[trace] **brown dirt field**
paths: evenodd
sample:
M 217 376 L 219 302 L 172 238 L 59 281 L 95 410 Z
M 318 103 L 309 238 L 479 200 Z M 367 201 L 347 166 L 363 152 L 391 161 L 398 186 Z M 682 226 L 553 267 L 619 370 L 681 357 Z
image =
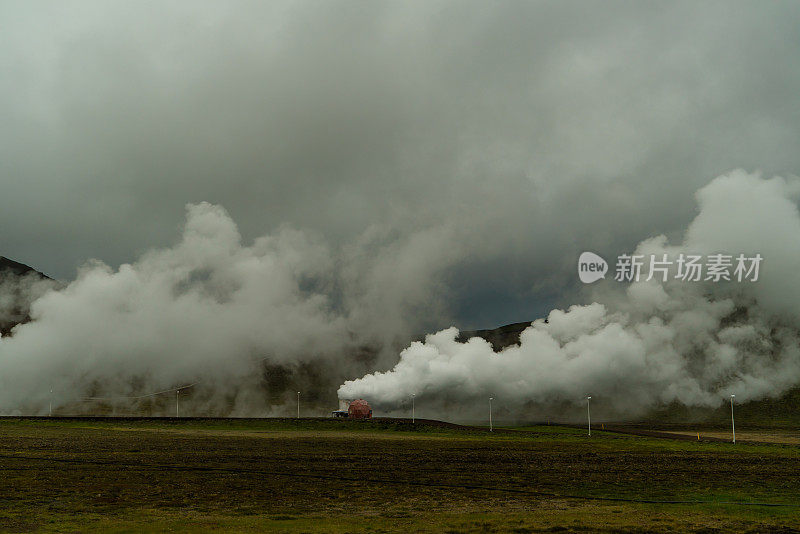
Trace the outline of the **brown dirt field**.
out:
M 80 526 L 87 517 L 135 518 L 152 512 L 173 517 L 221 517 L 221 526 L 232 517 L 346 517 L 378 518 L 382 531 L 392 531 L 393 519 L 410 521 L 410 531 L 435 518 L 452 517 L 455 525 L 466 516 L 521 518 L 529 532 L 565 525 L 566 530 L 595 530 L 597 517 L 609 517 L 617 531 L 645 531 L 699 530 L 713 524 L 736 530 L 771 531 L 763 529 L 800 527 L 800 508 L 728 511 L 724 504 L 663 509 L 636 500 L 800 503 L 797 477 L 800 472 L 800 456 L 772 451 L 713 444 L 687 450 L 666 449 L 653 439 L 609 435 L 591 441 L 565 428 L 519 433 L 465 433 L 450 429 L 444 434 L 392 433 L 362 425 L 348 433 L 346 425 L 335 431 L 313 432 L 304 427 L 293 431 L 261 421 L 222 428 L 177 422 L 130 425 L 118 421 L 49 423 L 2 421 L 0 425 L 0 529 L 16 531 L 44 529 L 68 516 Z M 611 516 L 613 507 L 620 509 L 619 516 Z

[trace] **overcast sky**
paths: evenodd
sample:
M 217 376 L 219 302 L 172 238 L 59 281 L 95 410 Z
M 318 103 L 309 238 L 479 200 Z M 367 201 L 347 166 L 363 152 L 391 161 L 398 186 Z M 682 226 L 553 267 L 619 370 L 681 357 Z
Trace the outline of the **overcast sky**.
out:
M 787 176 L 800 173 L 800 5 L 796 2 L 342 2 L 112 2 L 0 2 L 0 253 L 68 281 L 88 258 L 98 258 L 114 267 L 179 240 L 187 203 L 205 201 L 224 206 L 247 241 L 287 226 L 304 231 L 355 258 L 365 241 L 391 248 L 404 282 L 419 276 L 442 286 L 450 315 L 463 327 L 489 327 L 541 317 L 550 307 L 573 300 L 576 256 L 585 249 L 615 256 L 653 234 L 679 232 L 696 214 L 694 191 L 733 167 Z

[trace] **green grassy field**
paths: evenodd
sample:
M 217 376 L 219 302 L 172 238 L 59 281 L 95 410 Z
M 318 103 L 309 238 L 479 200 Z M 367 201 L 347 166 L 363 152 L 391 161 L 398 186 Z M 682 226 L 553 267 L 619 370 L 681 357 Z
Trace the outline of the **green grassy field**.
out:
M 657 532 L 792 532 L 800 527 L 800 450 L 796 446 L 685 442 L 595 431 L 590 439 L 583 430 L 543 426 L 489 433 L 484 430 L 397 421 L 354 422 L 326 420 L 211 420 L 13 419 L 0 419 L 0 530 L 9 531 L 152 532 L 166 531 L 405 532 L 555 532 L 560 531 Z

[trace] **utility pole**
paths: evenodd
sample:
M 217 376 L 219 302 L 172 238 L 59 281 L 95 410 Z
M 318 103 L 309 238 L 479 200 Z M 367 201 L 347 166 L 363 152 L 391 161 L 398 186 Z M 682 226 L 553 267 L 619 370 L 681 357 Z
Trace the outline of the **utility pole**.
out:
M 592 397 L 591 396 L 587 396 L 587 407 L 588 427 L 588 436 L 591 436 L 591 424 L 590 405 L 590 401 Z
M 415 422 L 415 394 L 412 394 L 412 424 L 416 423 Z
M 735 432 L 734 409 L 734 402 L 735 396 L 736 395 L 732 394 L 730 395 L 731 411 L 732 433 L 732 443 L 736 444 L 735 443 L 736 441 Z
M 179 393 L 180 389 L 176 389 L 176 418 L 180 417 L 179 416 Z
M 298 390 L 297 395 L 297 417 L 299 420 L 300 416 L 300 393 Z
M 52 394 L 53 392 L 51 388 L 50 392 L 49 411 L 49 416 L 52 416 Z
M 493 430 L 492 415 L 492 403 L 493 397 L 489 397 L 489 414 L 490 432 L 494 431 Z

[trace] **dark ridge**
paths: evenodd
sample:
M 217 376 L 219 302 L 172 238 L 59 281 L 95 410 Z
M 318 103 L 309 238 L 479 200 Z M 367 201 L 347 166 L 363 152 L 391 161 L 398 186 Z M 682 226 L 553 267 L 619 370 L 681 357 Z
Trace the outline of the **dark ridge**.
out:
M 5 274 L 9 272 L 17 276 L 24 276 L 30 273 L 35 273 L 40 277 L 46 279 L 51 279 L 51 278 L 27 265 L 23 264 L 0 255 L 0 273 Z
M 473 337 L 479 337 L 489 342 L 492 346 L 495 352 L 497 352 L 509 346 L 519 344 L 521 333 L 532 324 L 529 322 L 520 322 L 503 326 L 493 329 L 486 329 L 470 331 L 461 331 L 457 339 L 460 342 L 464 342 Z
M 10 292 L 11 301 L 9 305 L 0 311 L 0 335 L 4 337 L 10 336 L 13 328 L 19 324 L 26 323 L 31 320 L 29 313 L 28 304 L 19 285 L 15 283 L 17 279 L 21 280 L 31 276 L 43 280 L 52 280 L 51 278 L 27 265 L 15 261 L 0 255 L 0 283 L 10 283 L 9 287 L 4 288 L 4 291 Z

